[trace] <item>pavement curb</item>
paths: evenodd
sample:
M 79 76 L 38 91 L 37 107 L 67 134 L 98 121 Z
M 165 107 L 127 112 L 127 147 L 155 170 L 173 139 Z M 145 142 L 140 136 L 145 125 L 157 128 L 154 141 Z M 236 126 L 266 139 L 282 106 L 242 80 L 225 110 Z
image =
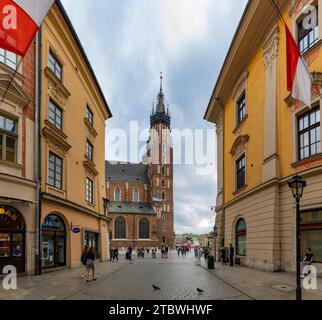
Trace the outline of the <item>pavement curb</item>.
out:
M 253 297 L 245 290 L 240 287 L 236 284 L 226 279 L 219 275 L 214 271 L 210 271 L 207 267 L 202 264 L 200 264 L 200 268 L 201 267 L 207 271 L 211 274 L 219 279 L 234 289 L 238 291 L 252 300 L 257 300 L 257 299 Z

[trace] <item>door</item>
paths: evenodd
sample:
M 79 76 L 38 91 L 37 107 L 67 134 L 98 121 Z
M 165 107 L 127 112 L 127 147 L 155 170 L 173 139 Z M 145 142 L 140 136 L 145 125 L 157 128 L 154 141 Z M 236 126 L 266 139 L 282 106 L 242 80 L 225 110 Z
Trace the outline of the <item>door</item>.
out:
M 63 236 L 59 236 L 58 238 L 57 236 L 57 241 L 56 256 L 57 266 L 65 266 L 65 237 Z

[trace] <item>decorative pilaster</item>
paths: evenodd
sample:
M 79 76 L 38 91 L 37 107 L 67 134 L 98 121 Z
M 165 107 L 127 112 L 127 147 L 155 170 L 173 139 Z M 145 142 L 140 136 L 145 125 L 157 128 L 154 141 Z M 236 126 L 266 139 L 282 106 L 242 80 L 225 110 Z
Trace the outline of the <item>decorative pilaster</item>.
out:
M 263 176 L 263 183 L 274 178 L 278 178 L 279 174 L 279 165 L 277 145 L 277 63 L 279 40 L 279 30 L 277 24 L 268 36 L 264 46 L 263 60 L 265 69 L 265 89 L 264 134 Z

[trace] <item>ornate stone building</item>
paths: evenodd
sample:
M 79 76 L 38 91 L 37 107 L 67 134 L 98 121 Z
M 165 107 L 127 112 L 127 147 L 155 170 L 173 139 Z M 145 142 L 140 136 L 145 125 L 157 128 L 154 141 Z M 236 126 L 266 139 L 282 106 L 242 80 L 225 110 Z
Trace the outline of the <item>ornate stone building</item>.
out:
M 143 160 L 144 164 L 114 164 L 107 161 L 106 166 L 107 196 L 107 210 L 112 218 L 112 222 L 109 229 L 111 245 L 113 247 L 124 248 L 131 246 L 135 248 L 142 246 L 149 249 L 155 245 L 159 247 L 163 244 L 173 247 L 174 243 L 174 213 L 173 190 L 173 152 L 170 140 L 170 135 L 171 117 L 169 111 L 165 109 L 164 96 L 161 76 L 161 85 L 156 109 L 153 108 L 150 119 L 151 124 L 150 137 L 147 148 L 147 153 Z
M 301 204 L 301 249 L 303 257 L 308 246 L 312 249 L 315 256 L 315 264 L 321 273 L 322 254 L 322 166 L 320 118 L 322 59 L 322 23 L 322 1 L 278 1 L 279 8 L 295 39 L 314 79 L 312 90 L 312 104 L 307 106 L 293 100 L 287 88 L 286 73 L 286 35 L 284 26 L 270 1 L 249 0 L 214 90 L 205 116 L 207 120 L 215 123 L 217 128 L 217 204 L 216 208 L 218 232 L 217 248 L 231 244 L 235 245 L 238 261 L 248 266 L 268 271 L 284 270 L 295 271 L 296 238 L 295 202 L 287 183 L 293 175 L 301 175 L 308 183 Z M 316 6 L 318 15 L 318 24 L 307 29 L 302 25 L 308 5 Z

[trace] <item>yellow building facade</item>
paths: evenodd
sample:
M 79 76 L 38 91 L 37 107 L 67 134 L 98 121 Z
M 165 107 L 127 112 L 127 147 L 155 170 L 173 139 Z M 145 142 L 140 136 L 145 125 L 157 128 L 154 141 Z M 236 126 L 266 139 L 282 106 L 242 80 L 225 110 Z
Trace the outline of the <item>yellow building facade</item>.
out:
M 85 246 L 94 247 L 97 259 L 103 261 L 107 259 L 109 254 L 108 227 L 109 219 L 104 209 L 105 185 L 105 122 L 111 115 L 108 105 L 81 44 L 65 11 L 60 2 L 56 1 L 46 18 L 41 28 L 39 39 L 40 44 L 41 102 L 41 236 L 41 262 L 43 270 L 66 266 L 71 267 L 80 265 L 80 259 L 82 251 Z
M 315 256 L 315 266 L 322 272 L 322 200 L 322 165 L 320 115 L 322 81 L 322 24 L 308 28 L 304 27 L 303 20 L 308 12 L 308 8 L 316 8 L 318 17 L 317 21 L 322 21 L 322 1 L 278 1 L 280 10 L 300 48 L 314 80 L 312 88 L 312 106 L 305 106 L 292 99 L 287 88 L 286 55 L 286 39 L 285 28 L 269 0 L 249 0 L 235 35 L 217 82 L 204 119 L 216 123 L 217 133 L 217 189 L 216 222 L 218 229 L 217 250 L 232 243 L 236 250 L 237 261 L 244 265 L 267 271 L 295 271 L 296 239 L 296 225 L 295 202 L 287 183 L 293 175 L 300 175 L 308 182 L 301 203 L 301 245 L 303 257 L 307 247 L 311 248 Z

